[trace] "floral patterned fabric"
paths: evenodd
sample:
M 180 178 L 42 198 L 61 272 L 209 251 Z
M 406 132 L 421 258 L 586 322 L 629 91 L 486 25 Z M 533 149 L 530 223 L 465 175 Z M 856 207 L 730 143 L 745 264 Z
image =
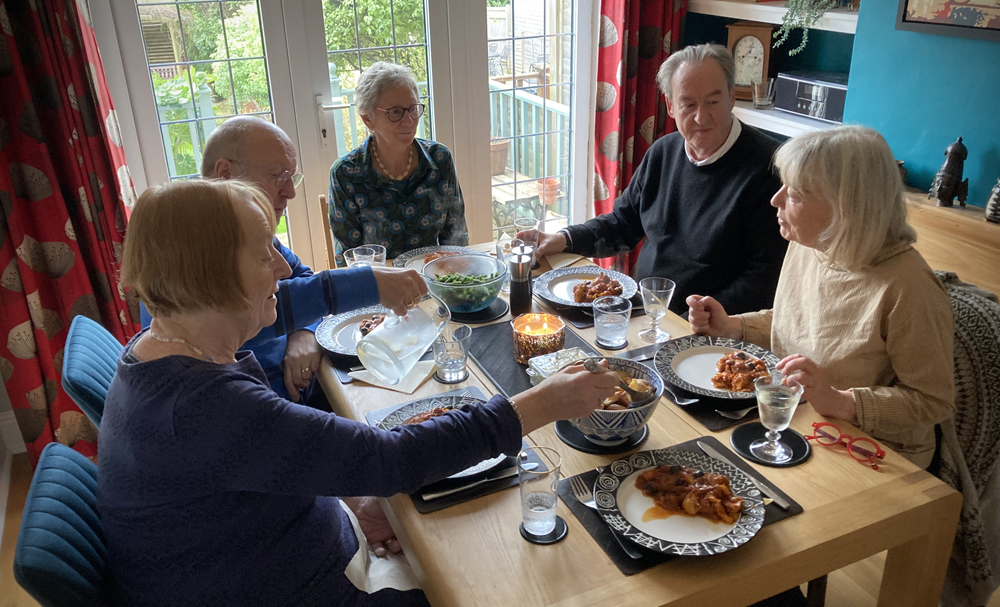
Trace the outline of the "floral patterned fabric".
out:
M 599 37 L 595 134 L 595 161 L 594 194 L 595 215 L 609 214 L 618 195 L 627 187 L 636 168 L 653 142 L 660 137 L 675 130 L 673 119 L 668 116 L 665 102 L 657 87 L 656 74 L 663 61 L 673 52 L 682 47 L 682 24 L 687 11 L 687 0 L 602 0 Z M 616 264 L 620 271 L 628 272 L 638 255 L 641 245 Z M 611 267 L 615 258 L 594 260 L 603 267 Z
M 81 314 L 102 323 L 123 343 L 137 331 L 138 310 L 131 310 L 117 279 L 128 207 L 136 199 L 125 161 L 117 120 L 97 51 L 87 0 L 0 0 L 0 249 L 0 372 L 21 432 L 33 463 L 48 442 L 58 441 L 89 457 L 96 456 L 96 430 L 61 387 L 61 369 L 67 332 L 73 318 Z
M 373 168 L 370 147 L 374 136 L 370 136 L 366 141 L 332 165 L 330 177 L 330 223 L 336 242 L 336 263 L 344 267 L 343 251 L 364 244 L 378 244 L 386 247 L 388 260 L 415 248 L 436 245 L 467 245 L 469 241 L 464 213 L 464 204 L 451 152 L 445 145 L 429 140 L 415 139 L 418 166 L 409 178 L 398 181 L 390 180 Z

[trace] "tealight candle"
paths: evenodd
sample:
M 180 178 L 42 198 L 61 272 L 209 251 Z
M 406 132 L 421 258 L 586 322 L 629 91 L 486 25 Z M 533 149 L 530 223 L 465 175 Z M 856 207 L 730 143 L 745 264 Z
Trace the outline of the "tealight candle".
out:
M 558 316 L 541 313 L 530 313 L 521 315 L 512 321 L 514 353 L 516 359 L 519 363 L 527 364 L 530 358 L 552 353 L 563 349 L 565 341 L 565 326 L 563 322 Z

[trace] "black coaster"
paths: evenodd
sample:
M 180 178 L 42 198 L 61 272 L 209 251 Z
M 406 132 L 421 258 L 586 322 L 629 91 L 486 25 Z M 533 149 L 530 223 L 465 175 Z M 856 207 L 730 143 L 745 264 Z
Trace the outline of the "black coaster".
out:
M 554 529 L 551 533 L 541 536 L 537 536 L 532 534 L 527 531 L 522 523 L 519 528 L 522 536 L 526 541 L 534 544 L 545 545 L 557 543 L 567 535 L 568 531 L 568 527 L 564 519 L 556 514 L 556 524 Z
M 811 454 L 810 444 L 798 433 L 790 429 L 782 430 L 780 441 L 792 448 L 792 458 L 786 462 L 776 463 L 761 460 L 751 453 L 749 448 L 752 443 L 765 437 L 767 430 L 759 421 L 740 426 L 733 431 L 730 440 L 732 447 L 742 457 L 753 462 L 772 467 L 793 467 L 801 464 L 808 460 Z
M 465 370 L 464 375 L 458 379 L 451 381 L 447 381 L 443 379 L 439 376 L 437 370 L 433 375 L 433 379 L 438 382 L 444 384 L 455 384 L 460 383 L 468 379 L 469 375 L 468 370 Z
M 469 313 L 452 313 L 451 317 L 453 321 L 465 323 L 482 323 L 487 322 L 501 318 L 507 314 L 509 310 L 509 304 L 505 299 L 498 297 L 491 305 L 484 309 L 477 312 Z
M 621 444 L 612 446 L 600 446 L 586 439 L 584 435 L 567 421 L 556 421 L 555 430 L 558 438 L 566 444 L 579 451 L 592 454 L 617 454 L 626 452 L 636 448 L 644 442 L 649 433 L 648 425 L 632 435 Z
M 628 345 L 628 340 L 624 341 L 621 345 L 612 347 L 604 344 L 600 341 L 595 339 L 595 344 L 599 347 L 605 350 L 611 351 L 615 351 L 625 349 Z

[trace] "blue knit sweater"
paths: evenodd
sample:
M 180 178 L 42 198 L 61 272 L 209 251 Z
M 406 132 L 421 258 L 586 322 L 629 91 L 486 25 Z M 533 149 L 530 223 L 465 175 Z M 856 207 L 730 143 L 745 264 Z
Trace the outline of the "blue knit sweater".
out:
M 515 454 L 520 447 L 520 424 L 513 409 L 502 398 L 421 424 L 384 431 L 292 403 L 272 392 L 252 352 L 240 352 L 235 363 L 222 365 L 178 355 L 143 363 L 132 355 L 130 342 L 110 388 L 100 432 L 99 507 L 108 542 L 108 577 L 113 604 L 165 606 L 226 605 L 259 606 L 353 604 L 358 593 L 342 573 L 358 547 L 352 526 L 334 496 L 390 495 L 410 491 L 500 453 Z

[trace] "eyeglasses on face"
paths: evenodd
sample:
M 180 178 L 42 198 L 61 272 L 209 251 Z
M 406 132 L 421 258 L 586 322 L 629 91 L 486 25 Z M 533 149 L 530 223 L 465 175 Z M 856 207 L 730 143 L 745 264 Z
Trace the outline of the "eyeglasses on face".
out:
M 839 445 L 845 446 L 850 456 L 861 463 L 869 464 L 874 470 L 878 470 L 877 460 L 884 459 L 886 453 L 873 440 L 866 437 L 855 438 L 842 433 L 839 427 L 829 422 L 813 422 L 814 435 L 803 437 L 807 440 L 814 440 L 819 444 L 826 447 L 833 447 Z
M 401 107 L 385 108 L 376 108 L 377 110 L 386 112 L 387 117 L 389 121 L 395 123 L 401 121 L 405 114 L 409 114 L 410 118 L 414 120 L 418 119 L 423 115 L 425 108 L 425 104 L 419 103 L 406 108 Z
M 268 173 L 274 180 L 274 185 L 276 189 L 281 189 L 290 182 L 292 183 L 293 187 L 298 187 L 302 182 L 304 178 L 303 173 L 299 172 L 292 174 L 289 170 L 284 170 L 279 173 Z M 253 164 L 243 161 L 229 159 L 230 163 L 243 165 L 250 168 Z

